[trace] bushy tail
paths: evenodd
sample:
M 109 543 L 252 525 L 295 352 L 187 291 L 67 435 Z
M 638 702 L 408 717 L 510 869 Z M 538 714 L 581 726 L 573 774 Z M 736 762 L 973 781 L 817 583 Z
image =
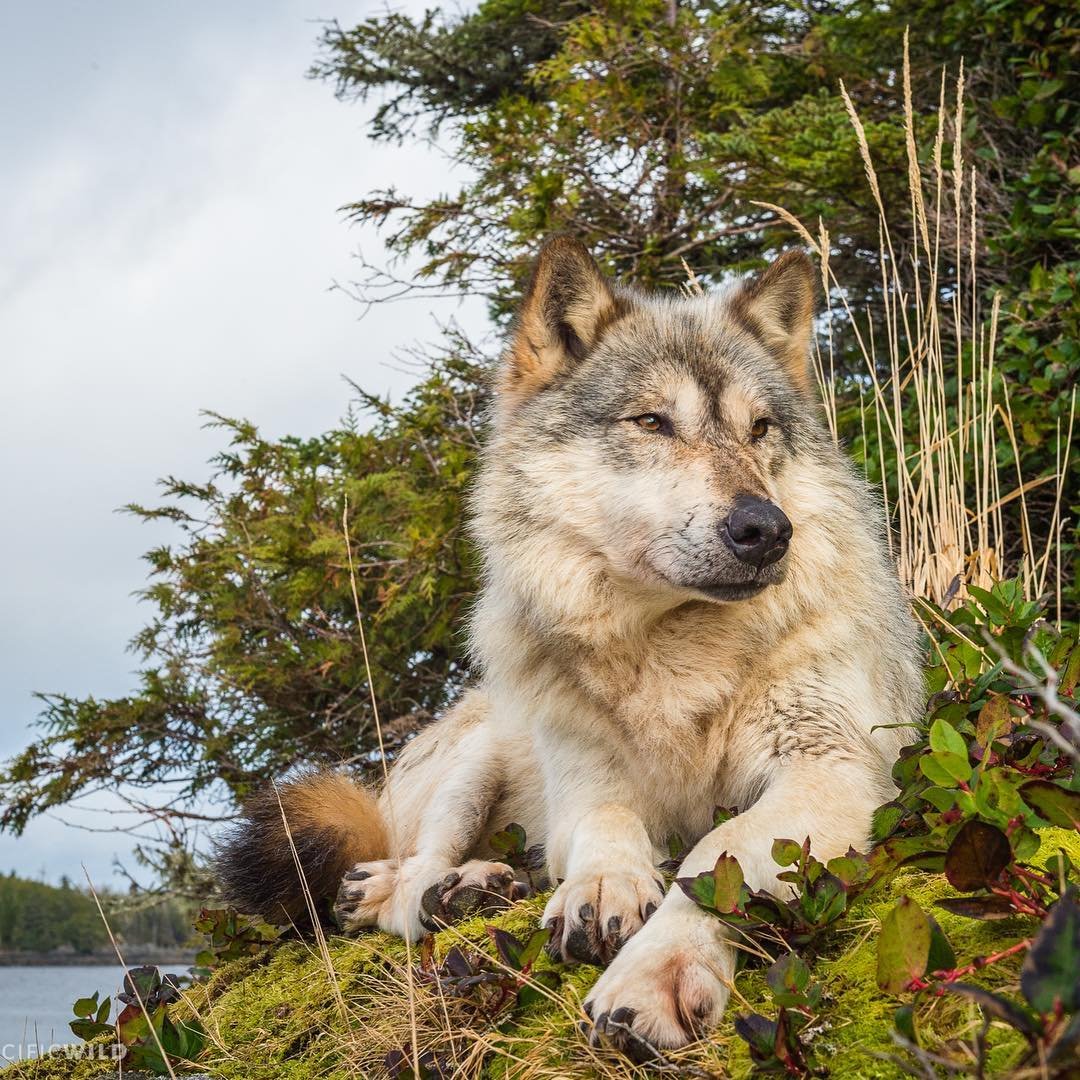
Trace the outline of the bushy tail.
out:
M 385 858 L 389 851 L 388 831 L 373 794 L 344 773 L 324 770 L 306 773 L 260 791 L 243 806 L 242 815 L 217 848 L 215 874 L 223 899 L 243 913 L 258 915 L 270 922 L 310 925 L 308 901 L 304 892 L 304 882 L 318 914 L 328 910 L 326 902 L 334 899 L 342 877 L 355 863 Z M 303 881 L 297 867 L 297 858 L 303 870 Z

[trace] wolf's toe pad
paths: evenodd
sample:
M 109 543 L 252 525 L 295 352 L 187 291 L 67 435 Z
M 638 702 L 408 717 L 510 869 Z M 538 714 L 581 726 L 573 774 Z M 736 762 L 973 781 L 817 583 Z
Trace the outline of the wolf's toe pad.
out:
M 504 909 L 528 893 L 528 887 L 515 880 L 514 871 L 506 864 L 474 860 L 452 870 L 425 891 L 421 899 L 420 921 L 426 929 L 433 931 L 473 915 Z

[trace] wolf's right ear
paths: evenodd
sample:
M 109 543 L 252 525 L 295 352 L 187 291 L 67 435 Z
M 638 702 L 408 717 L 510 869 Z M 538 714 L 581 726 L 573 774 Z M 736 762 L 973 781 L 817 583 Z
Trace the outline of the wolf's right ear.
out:
M 547 241 L 540 252 L 518 314 L 512 338 L 499 381 L 499 395 L 503 402 L 512 406 L 538 392 L 583 359 L 609 325 L 623 313 L 625 307 L 583 244 L 571 236 L 559 235 Z
M 740 285 L 730 300 L 732 313 L 775 352 L 796 387 L 805 392 L 812 392 L 814 386 L 810 358 L 817 276 L 811 259 L 802 250 L 791 250 L 783 254 L 756 276 Z

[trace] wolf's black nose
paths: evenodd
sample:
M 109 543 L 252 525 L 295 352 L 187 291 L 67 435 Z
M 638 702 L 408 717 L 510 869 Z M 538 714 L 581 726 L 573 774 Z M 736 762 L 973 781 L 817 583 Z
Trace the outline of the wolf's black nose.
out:
M 784 513 L 773 503 L 753 496 L 741 495 L 736 497 L 726 521 L 721 525 L 721 534 L 724 541 L 733 554 L 742 562 L 761 568 L 777 561 L 786 553 L 793 529 L 791 523 Z

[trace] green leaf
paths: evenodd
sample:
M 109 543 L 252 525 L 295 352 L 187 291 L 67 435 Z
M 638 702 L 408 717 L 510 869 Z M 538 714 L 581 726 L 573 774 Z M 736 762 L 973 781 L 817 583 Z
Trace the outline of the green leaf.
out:
M 98 992 L 96 991 L 91 997 L 86 997 L 76 1000 L 73 1006 L 74 1016 L 85 1019 L 94 1015 L 98 1008 Z
M 489 843 L 494 852 L 502 854 L 519 854 L 525 852 L 526 842 L 526 832 L 520 824 L 510 823 L 507 827 L 491 836 Z
M 1070 887 L 1051 909 L 1028 952 L 1021 969 L 1020 982 L 1022 992 L 1036 1011 L 1045 1014 L 1060 1006 L 1068 1013 L 1080 1009 L 1080 901 L 1075 887 Z
M 922 798 L 940 812 L 944 812 L 952 808 L 957 802 L 957 796 L 962 793 L 955 789 L 936 787 L 931 787 L 921 793 Z
M 811 985 L 809 967 L 794 951 L 784 954 L 770 966 L 766 974 L 766 978 L 776 1004 L 783 1008 L 800 1007 L 815 1008 L 820 999 L 820 988 Z
M 957 959 L 950 942 L 937 922 L 932 916 L 928 916 L 931 932 L 931 937 L 926 969 L 931 972 L 952 970 L 956 967 Z
M 929 921 L 917 902 L 904 894 L 883 920 L 878 945 L 877 983 L 883 991 L 893 994 L 903 993 L 913 980 L 921 977 L 925 974 L 930 951 L 932 933 Z
M 737 907 L 744 882 L 743 873 L 736 858 L 723 853 L 717 861 L 712 874 L 714 884 L 712 905 L 717 911 L 731 912 Z
M 1049 780 L 1032 780 L 1022 785 L 1019 789 L 1020 796 L 1042 819 L 1062 828 L 1080 829 L 1080 792 L 1069 791 Z
M 968 754 L 967 745 L 962 735 L 950 724 L 940 718 L 934 721 L 931 727 L 929 735 L 929 744 L 932 750 L 939 752 L 951 753 L 966 759 Z
M 968 757 L 968 744 L 963 741 L 963 736 L 947 721 L 938 717 L 930 727 L 930 748 L 934 751 L 939 751 L 949 754 L 957 754 L 961 757 Z
M 736 858 L 724 853 L 718 859 L 713 870 L 704 872 L 693 878 L 678 878 L 677 883 L 690 898 L 706 909 L 723 914 L 734 912 L 738 907 L 743 892 L 744 880 L 743 873 Z
M 906 813 L 906 809 L 900 802 L 888 802 L 875 809 L 872 820 L 871 837 L 876 843 L 885 840 L 896 830 Z
M 918 1045 L 918 1038 L 915 1023 L 915 1017 L 913 1005 L 905 1004 L 896 1009 L 893 1016 L 894 1026 L 901 1036 L 913 1045 Z
M 547 928 L 541 928 L 530 936 L 520 954 L 519 959 L 521 969 L 527 969 L 534 963 L 547 943 L 551 931 Z
M 81 1039 L 88 1041 L 107 1034 L 116 1034 L 113 1025 L 86 1019 L 71 1020 L 69 1026 L 72 1032 Z
M 772 1056 L 777 1039 L 777 1024 L 763 1016 L 756 1014 L 742 1014 L 736 1017 L 734 1025 L 736 1033 L 750 1045 L 752 1055 L 761 1058 L 767 1058 Z
M 947 788 L 954 787 L 960 782 L 966 783 L 972 777 L 972 769 L 966 755 L 962 756 L 946 751 L 938 751 L 919 758 L 919 766 L 924 775 L 939 787 Z
M 846 856 L 839 856 L 829 860 L 827 864 L 827 871 L 840 880 L 847 887 L 861 884 L 869 879 L 870 873 L 870 862 L 866 856 L 857 853 L 853 853 Z
M 522 957 L 526 946 L 511 933 L 498 927 L 488 926 L 486 929 L 494 944 L 499 957 L 506 966 L 514 970 L 519 970 L 523 966 Z
M 989 921 L 1011 918 L 1017 913 L 1008 899 L 992 894 L 943 898 L 936 901 L 936 906 L 953 914 L 978 920 Z
M 786 867 L 799 862 L 802 851 L 802 846 L 791 839 L 775 839 L 772 844 L 771 853 L 773 861 L 779 866 Z

